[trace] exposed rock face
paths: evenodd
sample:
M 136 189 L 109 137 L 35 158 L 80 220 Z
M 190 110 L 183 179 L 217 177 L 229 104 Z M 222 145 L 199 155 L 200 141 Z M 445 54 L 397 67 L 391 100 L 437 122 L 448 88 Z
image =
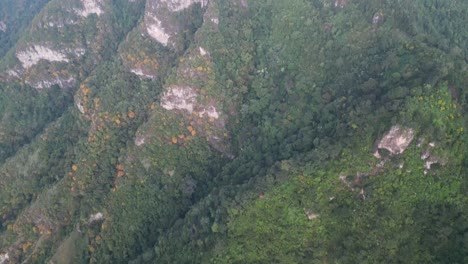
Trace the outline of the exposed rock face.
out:
M 439 162 L 439 158 L 437 157 L 432 156 L 428 158 L 425 161 L 424 167 L 426 170 L 430 170 L 432 165 L 434 164 L 438 164 Z
M 86 17 L 91 14 L 97 14 L 98 16 L 102 14 L 103 12 L 100 5 L 101 4 L 100 1 L 102 0 L 81 0 L 82 6 L 83 4 L 83 10 L 77 9 L 74 11 L 80 16 Z
M 412 141 L 414 137 L 414 130 L 410 128 L 403 128 L 398 125 L 396 125 L 391 128 L 389 132 L 386 133 L 379 143 L 378 146 L 379 149 L 384 149 L 388 150 L 391 154 L 395 155 L 403 153 Z
M 214 106 L 210 106 L 206 108 L 208 109 L 204 109 L 199 113 L 199 117 L 203 117 L 208 116 L 206 117 L 217 119 L 219 118 L 219 114 Z
M 160 2 L 166 4 L 167 8 L 172 12 L 177 12 L 187 8 L 191 5 L 195 3 L 201 3 L 202 7 L 207 5 L 208 1 L 209 0 L 160 0 Z
M 0 21 L 0 31 L 5 32 L 7 29 L 7 25 L 2 21 Z
M 16 55 L 22 64 L 25 69 L 27 69 L 36 64 L 41 60 L 44 60 L 52 62 L 69 62 L 68 54 L 72 53 L 73 55 L 78 56 L 82 56 L 85 52 L 85 50 L 80 48 L 73 50 L 54 50 L 46 46 L 35 44 L 25 50 L 16 52 Z
M 98 221 L 103 220 L 104 218 L 103 214 L 100 212 L 97 213 L 92 215 L 91 215 L 89 219 L 88 218 L 88 223 L 90 224 L 95 222 Z
M 36 82 L 25 81 L 33 87 L 37 89 L 41 89 L 48 88 L 52 87 L 53 85 L 57 85 L 61 87 L 71 87 L 75 85 L 76 84 L 76 80 L 72 77 L 64 78 L 60 78 L 62 77 L 58 76 L 54 78 L 49 80 L 45 79 L 40 80 Z
M 344 8 L 347 4 L 349 0 L 334 0 L 334 4 L 333 2 L 334 7 L 340 8 Z
M 138 69 L 139 68 L 135 69 L 132 69 L 129 71 L 143 78 L 152 79 L 155 77 L 155 76 L 148 74 L 145 73 L 143 69 Z
M 84 107 L 79 99 L 76 99 L 76 105 L 78 109 L 80 112 L 80 113 L 85 114 L 85 112 Z
M 136 146 L 140 146 L 144 144 L 146 139 L 143 136 L 140 135 L 136 136 L 136 137 L 134 142 Z
M 164 109 L 169 110 L 177 109 L 186 111 L 191 114 L 196 110 L 200 118 L 208 117 L 209 118 L 217 119 L 220 117 L 220 113 L 219 113 L 214 105 L 201 105 L 196 102 L 197 93 L 196 89 L 189 86 L 175 86 L 167 88 L 169 89 L 164 95 L 161 100 L 161 105 Z
M 173 13 L 181 11 L 196 3 L 200 3 L 203 8 L 208 4 L 208 0 L 149 0 L 147 3 L 145 18 L 145 25 L 148 35 L 163 45 L 166 46 L 173 43 L 170 39 L 176 35 L 180 29 L 180 25 L 172 19 L 174 15 Z
M 313 220 L 318 218 L 319 216 L 319 215 L 309 211 L 305 210 L 304 210 L 306 215 L 309 220 Z
M 0 264 L 6 264 L 9 259 L 8 253 L 0 255 Z
M 204 48 L 200 47 L 199 46 L 200 55 L 205 56 L 208 54 L 206 50 Z
M 382 23 L 383 23 L 384 19 L 384 14 L 382 12 L 378 12 L 376 13 L 375 13 L 372 20 L 372 24 L 374 25 L 378 25 Z
M 445 165 L 446 161 L 437 156 L 432 155 L 432 150 L 435 146 L 435 142 L 431 142 L 428 144 L 428 148 L 422 153 L 420 158 L 424 161 L 424 174 L 427 174 L 430 169 L 431 171 L 431 166 L 434 164 L 439 164 L 443 166 Z
M 22 63 L 23 67 L 27 69 L 36 64 L 41 60 L 45 60 L 53 62 L 68 62 L 67 55 L 61 52 L 53 50 L 47 47 L 38 45 L 33 45 L 32 47 L 24 51 L 19 52 L 16 54 L 21 63 Z
M 162 25 L 162 23 L 156 16 L 152 15 L 148 15 L 146 18 L 147 22 L 146 21 L 147 30 L 148 34 L 157 41 L 161 43 L 161 44 L 165 46 L 169 43 L 169 39 L 171 36 L 167 33 Z
M 197 95 L 195 91 L 192 87 L 186 86 L 173 86 L 175 87 L 170 87 L 161 100 L 161 105 L 164 109 L 171 110 L 176 109 L 185 110 L 191 113 L 193 112 L 196 96 Z
M 7 71 L 8 76 L 18 78 L 20 73 L 17 71 L 13 69 L 11 69 Z

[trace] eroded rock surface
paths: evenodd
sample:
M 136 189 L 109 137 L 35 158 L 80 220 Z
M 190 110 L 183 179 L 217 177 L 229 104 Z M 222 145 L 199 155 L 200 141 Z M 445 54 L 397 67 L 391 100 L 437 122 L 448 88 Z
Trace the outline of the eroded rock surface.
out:
M 195 3 L 199 3 L 203 6 L 202 7 L 207 5 L 208 1 L 209 0 L 160 0 L 160 2 L 166 4 L 167 8 L 172 12 L 177 12 L 187 8 L 191 5 Z
M 171 37 L 169 33 L 167 33 L 165 29 L 162 25 L 162 23 L 155 15 L 151 14 L 146 17 L 147 23 L 146 21 L 146 26 L 148 34 L 154 39 L 160 43 L 165 46 L 168 45 L 170 37 Z
M 76 9 L 75 12 L 79 15 L 85 17 L 89 16 L 91 14 L 97 14 L 98 16 L 102 14 L 103 12 L 100 5 L 100 0 L 81 0 L 82 6 L 83 4 L 83 9 Z
M 8 253 L 4 253 L 6 254 L 1 254 L 0 257 L 0 264 L 6 264 L 9 259 Z
M 208 0 L 151 0 L 147 2 L 144 22 L 148 35 L 160 43 L 165 46 L 172 44 L 171 38 L 177 35 L 181 26 L 173 18 L 176 12 L 179 12 L 187 8 L 196 3 L 200 3 L 203 8 L 208 4 Z
M 56 76 L 56 77 L 49 79 L 43 79 L 35 82 L 27 81 L 25 82 L 27 83 L 33 87 L 37 89 L 41 89 L 53 87 L 51 86 L 56 85 L 63 88 L 66 87 L 71 87 L 75 85 L 76 84 L 76 80 L 72 77 L 68 76 L 69 77 L 64 77 Z
M 68 54 L 72 54 L 75 56 L 82 56 L 85 52 L 85 50 L 80 48 L 72 50 L 55 50 L 43 45 L 34 44 L 30 47 L 24 50 L 16 52 L 16 55 L 19 60 L 24 68 L 27 69 L 36 64 L 41 60 L 44 60 L 52 62 L 69 62 Z
M 0 21 L 0 31 L 5 32 L 6 32 L 7 28 L 7 25 L 4 23 L 6 22 Z
M 340 8 L 344 8 L 347 4 L 349 0 L 334 0 L 333 4 L 334 6 L 335 7 Z
M 188 111 L 189 113 L 193 112 L 196 96 L 197 94 L 194 88 L 187 86 L 174 86 L 167 89 L 169 90 L 164 94 L 161 100 L 161 105 L 164 109 L 169 110 L 177 109 L 184 110 Z
M 309 220 L 313 220 L 318 218 L 319 216 L 319 215 L 305 209 L 304 210 L 304 211 L 308 219 Z
M 104 215 L 100 212 L 98 212 L 98 213 L 90 215 L 90 218 L 88 219 L 88 223 L 91 223 L 89 224 L 96 222 L 96 221 L 100 221 L 104 219 Z
M 22 63 L 23 67 L 27 69 L 36 64 L 41 60 L 45 60 L 53 62 L 69 62 L 67 55 L 59 51 L 53 50 L 47 47 L 38 45 L 33 45 L 33 46 L 23 51 L 21 51 L 16 54 L 21 63 Z
M 392 155 L 402 154 L 412 141 L 414 137 L 414 130 L 410 128 L 404 128 L 398 125 L 394 125 L 384 136 L 380 141 L 378 145 L 378 149 L 385 149 L 389 151 Z
M 155 76 L 150 74 L 145 73 L 143 69 L 137 68 L 136 69 L 132 69 L 129 71 L 143 78 L 151 79 L 155 78 Z

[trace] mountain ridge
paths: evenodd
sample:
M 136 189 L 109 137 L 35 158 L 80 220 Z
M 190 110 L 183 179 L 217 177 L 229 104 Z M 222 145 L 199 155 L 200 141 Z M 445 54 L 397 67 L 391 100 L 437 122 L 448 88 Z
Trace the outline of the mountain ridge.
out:
M 141 0 L 133 1 L 53 0 L 38 2 L 29 12 L 36 15 L 17 18 L 19 25 L 29 24 L 29 30 L 19 30 L 21 37 L 8 31 L 11 19 L 0 12 L 0 21 L 6 21 L 0 36 L 0 59 L 0 263 L 229 263 L 388 262 L 463 263 L 466 259 L 467 201 L 466 120 L 467 42 L 465 2 L 420 1 L 404 2 L 315 0 L 311 1 Z M 3 10 L 15 9 L 16 1 L 5 1 Z

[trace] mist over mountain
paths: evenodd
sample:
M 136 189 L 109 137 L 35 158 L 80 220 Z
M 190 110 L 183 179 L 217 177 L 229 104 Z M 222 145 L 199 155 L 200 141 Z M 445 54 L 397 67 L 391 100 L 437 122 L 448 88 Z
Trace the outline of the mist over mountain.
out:
M 468 27 L 468 2 L 464 0 L 393 0 L 1 0 L 0 5 L 0 264 L 19 263 L 468 263 L 468 137 L 466 133 L 468 102 Z

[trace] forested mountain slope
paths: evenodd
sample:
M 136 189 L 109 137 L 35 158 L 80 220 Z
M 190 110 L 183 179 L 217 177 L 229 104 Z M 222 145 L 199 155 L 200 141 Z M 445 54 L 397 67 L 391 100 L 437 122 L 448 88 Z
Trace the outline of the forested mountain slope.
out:
M 22 1 L 4 0 L 0 5 L 0 264 L 13 263 L 464 263 L 468 261 L 468 192 L 467 88 L 468 2 L 431 0 L 396 1 L 364 0 L 113 0 L 74 0 Z

